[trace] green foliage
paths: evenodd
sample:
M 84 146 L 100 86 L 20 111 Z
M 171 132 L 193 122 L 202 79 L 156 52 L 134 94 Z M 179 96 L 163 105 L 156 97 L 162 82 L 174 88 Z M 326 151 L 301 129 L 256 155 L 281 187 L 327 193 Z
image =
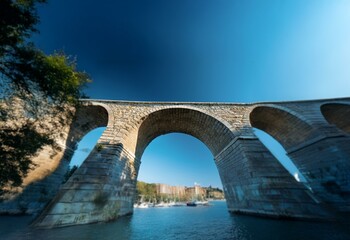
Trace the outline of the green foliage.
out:
M 99 143 L 96 145 L 97 152 L 98 151 L 99 152 L 103 149 L 103 145 Z
M 31 33 L 36 32 L 35 25 L 38 21 L 38 17 L 36 11 L 36 3 L 46 2 L 42 0 L 2 0 L 0 3 L 0 40 L 0 96 L 5 97 L 10 96 L 15 93 L 23 98 L 31 97 L 31 100 L 40 96 L 44 96 L 55 102 L 61 102 L 76 103 L 78 98 L 84 96 L 82 90 L 86 83 L 90 82 L 88 75 L 84 72 L 77 71 L 75 59 L 67 56 L 63 53 L 55 53 L 48 56 L 38 49 L 27 39 Z
M 63 53 L 55 53 L 51 55 L 46 55 L 41 51 L 37 49 L 32 45 L 28 45 L 18 48 L 17 51 L 11 57 L 6 59 L 0 66 L 0 72 L 4 75 L 3 83 L 10 84 L 18 93 L 27 94 L 26 97 L 39 93 L 50 100 L 61 103 L 65 102 L 72 103 L 76 103 L 79 98 L 83 95 L 82 90 L 86 83 L 91 81 L 86 73 L 77 71 L 76 66 L 76 61 L 67 56 Z
M 142 196 L 146 201 L 151 200 L 155 198 L 156 198 L 157 192 L 156 188 L 156 184 L 151 184 L 140 181 L 137 181 L 137 194 L 138 196 Z
M 210 185 L 207 189 L 206 187 L 206 191 L 209 192 L 215 191 L 223 193 L 223 190 L 217 187 L 218 188 L 212 188 Z
M 21 44 L 29 37 L 31 33 L 36 31 L 35 26 L 39 21 L 35 7 L 36 3 L 41 3 L 46 2 L 43 0 L 1 0 L 0 3 L 0 57 L 10 54 L 15 51 L 19 44 Z
M 76 65 L 75 60 L 70 60 L 68 57 L 61 53 L 57 53 L 47 56 L 42 56 L 41 60 L 36 68 L 41 70 L 39 73 L 40 76 L 47 76 L 40 83 L 41 88 L 50 96 L 58 99 L 62 101 L 75 102 L 82 95 L 80 91 L 85 84 L 90 81 L 90 80 L 87 74 L 76 70 Z
M 207 189 L 206 187 L 206 197 L 208 198 L 212 198 L 216 199 L 216 198 L 220 199 L 224 198 L 224 193 L 222 189 L 216 188 L 212 188 L 210 185 Z

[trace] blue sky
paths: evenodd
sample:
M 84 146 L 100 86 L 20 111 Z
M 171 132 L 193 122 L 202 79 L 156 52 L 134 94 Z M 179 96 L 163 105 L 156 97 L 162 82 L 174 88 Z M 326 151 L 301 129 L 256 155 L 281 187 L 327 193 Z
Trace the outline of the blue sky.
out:
M 47 53 L 51 53 L 55 50 L 63 50 L 68 54 L 77 57 L 79 69 L 87 71 L 91 75 L 93 82 L 86 91 L 90 98 L 128 100 L 245 102 L 299 100 L 307 99 L 344 97 L 349 96 L 350 86 L 350 0 L 284 0 L 248 1 L 218 0 L 137 1 L 87 0 L 49 0 L 49 3 L 40 7 L 41 24 L 39 26 L 40 34 L 33 36 L 35 43 Z M 189 163 L 181 154 L 185 152 L 196 153 L 201 159 L 206 150 L 196 150 L 196 141 L 179 135 L 168 135 L 155 140 L 146 151 L 144 157 L 150 156 L 151 160 L 144 159 L 141 168 L 140 179 L 144 170 L 152 172 L 146 163 L 158 158 L 171 162 L 175 161 L 182 166 Z M 164 157 L 161 152 L 168 147 L 178 147 L 178 152 Z M 211 154 L 202 163 L 209 166 L 213 160 Z M 189 158 L 196 162 L 196 157 L 189 154 Z M 215 171 L 201 176 L 215 175 Z M 205 179 L 196 179 L 195 181 L 204 183 Z M 182 151 L 182 146 L 188 149 Z

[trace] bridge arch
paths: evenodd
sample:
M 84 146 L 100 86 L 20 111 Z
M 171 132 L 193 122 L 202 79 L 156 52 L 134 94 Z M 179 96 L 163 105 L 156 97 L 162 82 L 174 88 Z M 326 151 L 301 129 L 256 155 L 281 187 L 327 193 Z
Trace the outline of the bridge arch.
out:
M 196 138 L 202 142 L 209 149 L 213 156 L 213 158 L 227 146 L 228 146 L 235 136 L 226 123 L 221 121 L 214 117 L 198 109 L 180 106 L 178 107 L 164 108 L 152 112 L 142 118 L 142 122 L 137 129 L 137 138 L 135 133 L 130 136 L 126 147 L 131 145 L 134 150 L 132 153 L 135 157 L 136 165 L 136 176 L 138 176 L 139 167 L 141 163 L 141 159 L 144 152 L 148 145 L 156 138 L 162 135 L 173 133 L 183 133 Z M 221 174 L 222 169 L 216 163 L 221 180 L 223 181 Z
M 254 108 L 249 115 L 251 126 L 259 129 L 266 132 L 277 140 L 287 150 L 300 144 L 316 135 L 316 131 L 310 124 L 295 113 L 289 110 L 278 107 L 272 106 L 266 106 L 262 105 Z
M 347 133 L 350 134 L 350 106 L 349 104 L 341 103 L 328 103 L 321 105 L 320 110 L 323 116 L 329 124 L 334 125 L 338 128 Z
M 75 115 L 73 121 L 71 129 L 68 136 L 67 141 L 73 141 L 75 144 L 81 140 L 83 136 L 84 136 L 89 132 L 97 128 L 110 126 L 112 124 L 111 117 L 114 114 L 111 114 L 109 109 L 106 105 L 102 104 L 85 104 L 87 105 L 82 105 L 78 107 Z
M 152 140 L 161 135 L 177 132 L 190 135 L 202 141 L 210 150 L 214 156 L 222 150 L 226 146 L 227 146 L 234 137 L 232 133 L 227 126 L 217 119 L 203 112 L 187 108 L 180 107 L 176 108 L 168 108 L 159 110 L 151 113 L 146 116 L 138 129 L 137 138 L 135 145 L 135 155 L 137 159 L 140 159 L 145 149 Z

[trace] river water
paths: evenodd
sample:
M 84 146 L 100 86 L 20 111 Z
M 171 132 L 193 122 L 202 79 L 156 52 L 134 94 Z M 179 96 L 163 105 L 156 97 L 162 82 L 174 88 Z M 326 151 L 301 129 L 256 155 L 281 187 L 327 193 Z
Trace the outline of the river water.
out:
M 265 239 L 269 240 L 278 239 L 288 240 L 313 239 L 350 239 L 350 223 L 341 223 L 310 222 L 266 219 L 249 216 L 236 215 L 228 213 L 225 201 L 212 201 L 210 206 L 159 208 L 137 209 L 136 208 L 133 215 L 121 218 L 113 222 L 43 230 L 38 230 L 32 229 L 27 226 L 31 219 L 27 216 L 20 217 L 0 216 L 0 239 L 43 239 L 47 240 L 54 239 L 109 239 L 142 240 L 192 239 L 235 239 L 239 240 L 254 239 Z

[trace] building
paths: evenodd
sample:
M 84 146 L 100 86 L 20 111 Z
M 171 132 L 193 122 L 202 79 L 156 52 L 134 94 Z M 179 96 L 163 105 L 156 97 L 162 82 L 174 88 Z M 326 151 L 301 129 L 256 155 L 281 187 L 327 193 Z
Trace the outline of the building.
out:
M 205 199 L 206 197 L 206 189 L 201 187 L 199 184 L 195 184 L 194 187 L 187 187 L 186 190 L 186 195 L 188 199 Z
M 183 198 L 186 194 L 185 187 L 183 186 L 172 186 L 165 184 L 157 183 L 159 184 L 156 184 L 157 195 L 159 195 L 163 194 L 167 195 L 171 197 L 178 198 Z

